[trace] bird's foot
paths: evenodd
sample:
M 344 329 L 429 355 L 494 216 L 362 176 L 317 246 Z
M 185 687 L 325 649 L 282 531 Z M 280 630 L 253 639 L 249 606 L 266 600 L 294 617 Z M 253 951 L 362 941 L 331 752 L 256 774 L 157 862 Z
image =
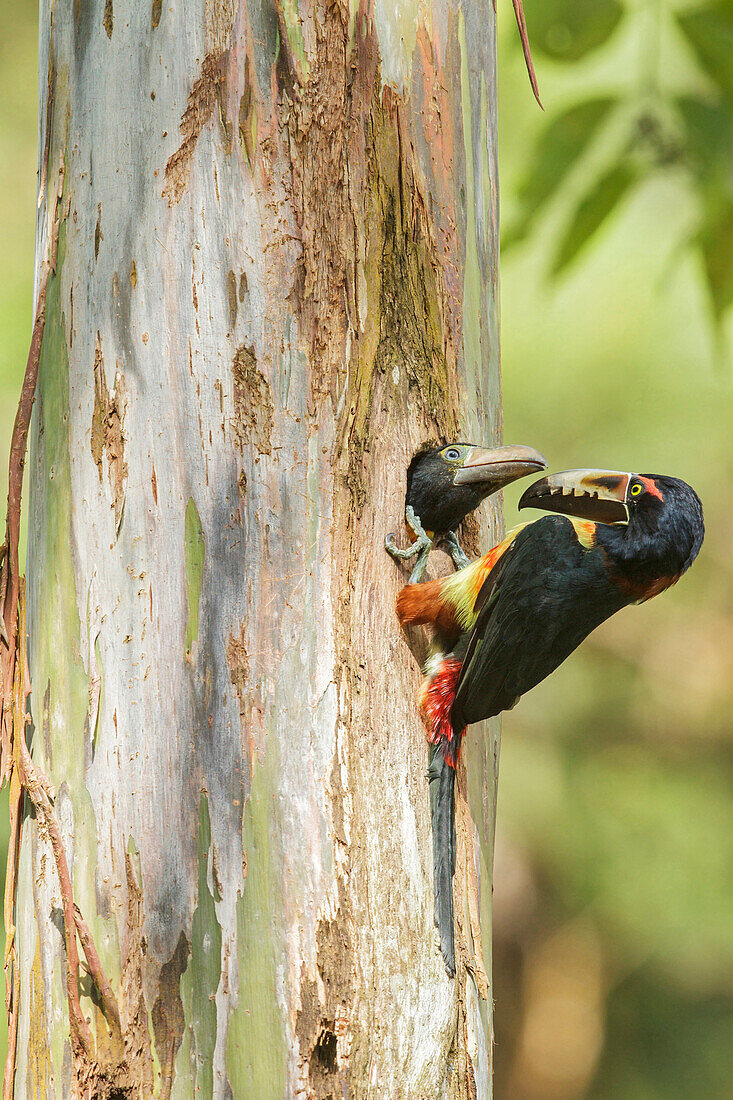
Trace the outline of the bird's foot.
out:
M 384 544 L 385 548 L 390 555 L 397 560 L 408 560 L 418 554 L 421 548 L 419 542 L 415 542 L 408 547 L 404 549 L 399 548 L 396 543 L 396 537 L 394 533 L 388 533 L 385 537 Z
M 433 546 L 433 542 L 429 535 L 423 529 L 419 519 L 409 505 L 406 509 L 406 520 L 416 537 L 415 541 L 408 548 L 402 549 L 396 545 L 394 532 L 386 535 L 384 542 L 385 548 L 390 555 L 397 560 L 408 560 L 416 556 L 418 556 L 408 582 L 413 585 L 421 580 L 425 570 L 430 550 Z
M 441 540 L 442 544 L 451 557 L 457 570 L 465 568 L 470 562 L 470 560 L 463 550 L 454 531 L 449 531 Z

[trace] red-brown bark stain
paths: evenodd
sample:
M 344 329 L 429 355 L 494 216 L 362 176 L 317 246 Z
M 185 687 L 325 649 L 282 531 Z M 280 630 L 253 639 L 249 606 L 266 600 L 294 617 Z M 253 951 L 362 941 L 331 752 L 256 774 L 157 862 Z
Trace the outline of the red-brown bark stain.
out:
M 94 242 L 95 261 L 98 257 L 100 243 L 104 238 L 104 237 L 101 227 L 101 202 L 98 206 L 98 215 L 95 227 Z
M 152 1064 L 149 1022 L 143 987 L 143 960 L 145 952 L 143 929 L 144 914 L 142 892 L 137 882 L 129 853 L 125 852 L 128 904 L 126 931 L 127 941 L 121 979 L 123 1033 L 127 1066 L 131 1081 L 142 1091 L 142 1095 L 152 1095 Z
M 238 310 L 237 289 L 237 281 L 234 271 L 230 270 L 227 276 L 227 287 L 229 311 L 229 333 L 233 334 L 236 324 Z
M 234 393 L 234 415 L 233 426 L 236 443 L 240 449 L 246 444 L 252 443 L 259 454 L 271 454 L 271 439 L 274 421 L 274 405 L 270 384 L 258 368 L 254 347 L 242 344 L 237 348 L 232 365 Z
M 110 397 L 106 383 L 101 338 L 98 332 L 96 341 L 94 367 L 95 397 L 91 429 L 91 454 L 98 468 L 100 483 L 103 479 L 103 458 L 106 450 L 109 483 L 112 491 L 116 525 L 119 525 L 124 501 L 127 472 L 123 429 L 125 410 L 125 394 L 124 375 L 120 372 L 116 375 L 114 396 Z
M 244 92 L 240 98 L 239 113 L 239 139 L 248 161 L 250 171 L 254 171 L 256 151 L 256 127 L 257 123 L 256 108 L 256 97 L 252 72 L 252 64 L 248 54 L 245 59 L 244 86 Z
M 151 23 L 152 29 L 156 29 L 159 25 L 162 13 L 162 0 L 153 0 L 151 12 Z
M 255 702 L 252 691 L 247 689 L 250 679 L 250 666 L 249 657 L 245 644 L 245 625 L 241 624 L 239 636 L 231 632 L 227 643 L 226 657 L 230 678 L 239 702 L 240 723 L 243 734 L 251 717 L 251 709 Z
M 105 0 L 105 4 L 103 20 L 103 25 L 109 39 L 111 39 L 113 30 L 114 19 L 113 6 L 113 0 Z
M 357 78 L 348 58 L 349 6 L 340 0 L 317 3 L 312 24 L 316 40 L 308 80 L 293 96 L 282 98 L 281 121 L 289 139 L 292 167 L 292 198 L 302 249 L 296 285 L 302 323 L 310 345 L 311 389 L 317 394 L 331 393 L 335 400 L 338 379 L 344 377 L 346 369 L 344 350 L 349 323 L 354 324 L 354 269 L 355 225 L 349 197 L 349 127 L 352 120 L 349 81 Z M 354 126 L 364 122 L 355 113 Z
M 178 204 L 187 186 L 193 157 L 200 134 L 211 119 L 218 101 L 223 79 L 220 54 L 207 54 L 202 64 L 200 73 L 189 95 L 186 109 L 181 118 L 179 126 L 183 139 L 182 143 L 167 161 L 165 169 L 165 183 L 162 194 L 170 206 Z
M 339 1033 L 342 1019 L 347 1016 L 354 985 L 353 950 L 347 922 L 342 914 L 334 920 L 321 919 L 316 932 L 317 957 L 316 962 L 320 982 L 309 977 L 304 965 L 301 974 L 300 993 L 301 1007 L 297 1017 L 295 1030 L 298 1041 L 301 1064 L 308 1069 L 309 1100 L 332 1100 L 345 1094 L 346 1077 L 345 1054 L 342 1043 L 339 1049 Z M 339 1054 L 343 1063 L 339 1067 Z
M 180 980 L 188 965 L 188 960 L 191 952 L 189 943 L 182 930 L 174 955 L 161 968 L 158 986 L 158 995 L 152 1009 L 152 1021 L 157 1055 L 162 1068 L 162 1079 L 161 1100 L 166 1100 L 170 1097 L 174 1079 L 175 1059 L 182 1040 L 185 1026 L 184 1006 L 180 994 Z

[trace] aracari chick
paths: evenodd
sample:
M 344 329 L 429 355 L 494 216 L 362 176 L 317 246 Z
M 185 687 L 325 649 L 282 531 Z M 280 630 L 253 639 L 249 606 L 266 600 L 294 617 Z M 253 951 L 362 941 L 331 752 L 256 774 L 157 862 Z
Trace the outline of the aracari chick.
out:
M 422 580 L 431 548 L 440 541 L 450 555 L 457 569 L 463 569 L 470 561 L 459 543 L 456 531 L 461 522 L 487 498 L 515 480 L 546 469 L 546 460 L 537 450 L 521 445 L 508 445 L 489 449 L 466 443 L 452 443 L 430 450 L 421 452 L 414 456 L 408 468 L 405 507 L 405 519 L 412 546 L 404 549 L 397 547 L 393 532 L 385 537 L 385 549 L 397 560 L 416 559 L 409 583 L 414 584 Z

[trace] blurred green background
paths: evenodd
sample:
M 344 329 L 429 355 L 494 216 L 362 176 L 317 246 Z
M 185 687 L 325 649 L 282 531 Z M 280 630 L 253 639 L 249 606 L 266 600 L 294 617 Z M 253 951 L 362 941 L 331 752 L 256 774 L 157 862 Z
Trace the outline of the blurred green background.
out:
M 505 716 L 499 790 L 495 896 L 496 1093 L 498 1100 L 717 1100 L 733 1097 L 733 483 L 733 364 L 731 346 L 733 147 L 733 4 L 677 0 L 524 0 L 545 114 L 532 102 L 509 2 L 500 3 L 500 170 L 504 247 L 501 272 L 505 439 L 538 445 L 554 468 L 589 466 L 675 474 L 692 482 L 704 502 L 707 536 L 698 562 L 678 586 L 645 606 L 627 609 L 596 632 L 562 668 Z M 516 523 L 519 488 L 506 494 L 506 525 Z
M 501 271 L 505 438 L 541 447 L 553 467 L 594 466 L 676 474 L 693 482 L 704 502 L 708 534 L 699 561 L 679 586 L 643 608 L 629 608 L 599 630 L 558 672 L 506 717 L 502 751 L 495 889 L 496 1100 L 721 1100 L 733 1097 L 733 566 L 728 548 L 733 544 L 733 374 L 730 307 L 733 298 L 733 5 L 730 0 L 524 0 L 545 114 L 533 103 L 508 0 L 499 4 L 500 164 L 504 245 Z M 4 261 L 0 268 L 0 455 L 6 453 L 30 331 L 36 164 L 36 6 L 28 0 L 0 0 L 0 232 Z M 506 493 L 507 525 L 515 523 L 517 490 Z M 0 845 L 7 844 L 7 808 L 0 804 Z

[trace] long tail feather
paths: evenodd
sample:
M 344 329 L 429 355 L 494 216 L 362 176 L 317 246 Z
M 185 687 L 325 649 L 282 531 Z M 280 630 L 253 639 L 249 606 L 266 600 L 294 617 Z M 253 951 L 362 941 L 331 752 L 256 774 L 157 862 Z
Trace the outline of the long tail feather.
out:
M 455 804 L 454 800 L 455 768 L 446 762 L 443 745 L 435 745 L 432 749 L 428 772 L 433 836 L 434 894 L 435 922 L 439 932 L 441 948 L 446 967 L 452 978 L 455 973 L 454 919 L 453 902 L 453 880 L 456 858 Z

